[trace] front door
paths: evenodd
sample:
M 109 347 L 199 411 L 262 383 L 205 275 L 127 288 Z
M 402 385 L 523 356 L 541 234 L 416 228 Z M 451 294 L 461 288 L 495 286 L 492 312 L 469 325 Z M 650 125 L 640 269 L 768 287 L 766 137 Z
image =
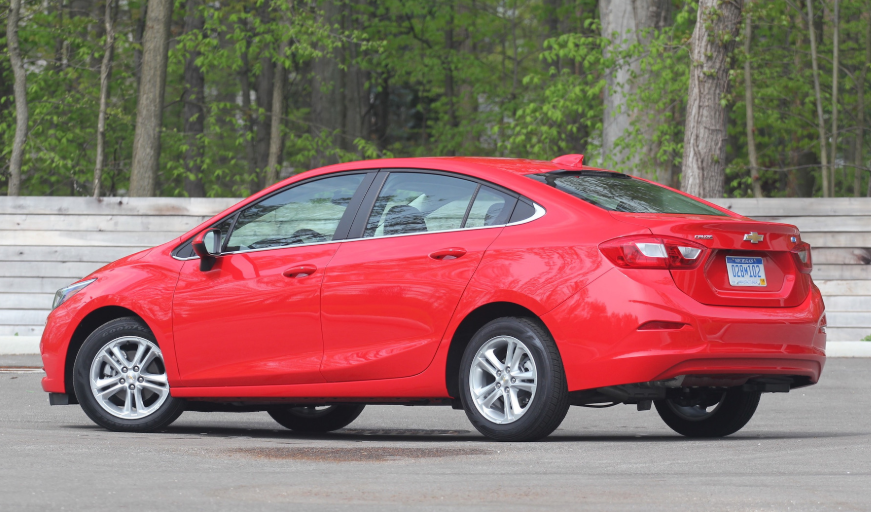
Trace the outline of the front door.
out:
M 500 226 L 506 223 L 516 200 L 512 196 L 470 180 L 439 174 L 391 171 L 373 205 L 361 239 L 343 242 L 327 269 L 322 292 L 322 310 L 324 341 L 323 375 L 330 382 L 407 377 L 422 372 L 431 362 L 459 300 L 487 248 L 501 231 Z
M 214 267 L 205 273 L 199 269 L 199 260 L 188 260 L 183 267 L 173 300 L 173 324 L 178 365 L 183 386 L 222 386 L 291 384 L 323 382 L 319 369 L 323 352 L 323 342 L 320 323 L 320 291 L 325 269 L 340 245 L 333 241 L 345 216 L 353 216 L 348 207 L 366 174 L 343 174 L 294 185 L 245 208 L 239 213 Z

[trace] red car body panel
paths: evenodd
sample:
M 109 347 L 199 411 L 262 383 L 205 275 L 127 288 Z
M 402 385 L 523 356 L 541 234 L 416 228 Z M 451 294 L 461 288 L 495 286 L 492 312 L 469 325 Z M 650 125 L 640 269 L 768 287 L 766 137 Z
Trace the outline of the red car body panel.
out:
M 750 375 L 791 375 L 817 382 L 825 361 L 824 305 L 809 276 L 789 267 L 790 236 L 801 236 L 792 225 L 756 222 L 711 204 L 727 216 L 628 214 L 608 212 L 525 176 L 559 169 L 550 162 L 462 157 L 454 158 L 397 159 L 340 164 L 299 174 L 245 200 L 177 239 L 115 262 L 87 277 L 98 279 L 51 313 L 40 344 L 46 371 L 43 387 L 48 392 L 71 393 L 68 350 L 77 328 L 93 313 L 107 307 L 126 308 L 147 322 L 163 351 L 173 396 L 206 399 L 355 399 L 373 401 L 450 398 L 446 377 L 452 339 L 464 319 L 483 306 L 506 302 L 527 309 L 540 318 L 557 342 L 571 391 L 665 379 L 680 375 L 694 376 L 700 383 Z M 528 222 L 488 228 L 343 241 L 220 256 L 212 271 L 200 272 L 198 259 L 183 261 L 171 257 L 172 250 L 216 221 L 289 184 L 335 171 L 425 169 L 453 172 L 494 183 L 522 195 L 546 209 L 544 216 Z M 664 235 L 691 239 L 703 232 L 714 238 L 698 241 L 710 249 L 705 268 L 699 271 L 617 268 L 597 247 L 604 241 L 628 235 Z M 770 283 L 758 290 L 729 290 L 719 263 L 724 251 L 750 250 L 765 251 Z M 767 234 L 761 246 L 745 247 L 734 236 L 752 230 Z M 301 278 L 285 278 L 281 272 L 300 264 L 315 265 L 316 271 Z M 428 255 L 444 249 L 462 249 L 466 253 L 458 259 L 433 259 Z M 676 329 L 638 329 L 647 322 L 673 322 L 684 325 Z

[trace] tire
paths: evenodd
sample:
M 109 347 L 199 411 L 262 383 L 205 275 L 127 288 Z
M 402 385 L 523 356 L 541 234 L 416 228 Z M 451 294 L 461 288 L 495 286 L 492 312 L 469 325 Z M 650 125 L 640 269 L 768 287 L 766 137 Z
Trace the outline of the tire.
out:
M 682 407 L 670 399 L 660 400 L 654 402 L 657 411 L 665 423 L 676 432 L 687 437 L 704 437 L 711 438 L 728 436 L 738 431 L 748 423 L 756 411 L 761 396 L 760 392 L 743 391 L 739 388 L 731 388 L 725 392 L 720 400 L 711 404 L 714 408 L 710 411 L 700 407 Z
M 562 361 L 554 340 L 541 323 L 534 319 L 517 317 L 506 317 L 494 320 L 485 325 L 473 336 L 464 352 L 460 368 L 460 398 L 467 416 L 475 428 L 485 436 L 493 440 L 518 442 L 539 440 L 549 435 L 561 424 L 569 408 L 569 396 Z M 509 349 L 513 355 L 513 370 L 508 361 Z
M 272 418 L 281 425 L 296 432 L 311 433 L 320 433 L 338 430 L 352 423 L 364 410 L 365 405 L 331 405 L 323 408 L 309 407 L 278 407 L 272 408 L 267 411 Z
M 184 410 L 184 400 L 171 397 L 162 355 L 154 335 L 142 321 L 134 317 L 126 317 L 110 321 L 96 329 L 84 342 L 75 359 L 73 370 L 73 383 L 77 399 L 87 416 L 98 425 L 112 431 L 133 432 L 152 432 L 166 427 L 178 418 Z M 116 387 L 118 392 L 110 394 Z M 124 360 L 120 359 L 112 347 Z

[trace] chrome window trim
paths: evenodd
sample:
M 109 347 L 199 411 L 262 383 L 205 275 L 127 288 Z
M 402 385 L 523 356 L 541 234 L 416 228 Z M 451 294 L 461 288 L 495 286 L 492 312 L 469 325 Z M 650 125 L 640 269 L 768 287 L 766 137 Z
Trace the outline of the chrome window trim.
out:
M 305 244 L 279 246 L 241 251 L 224 252 L 217 256 L 237 254 L 241 254 L 291 248 L 316 246 L 359 241 L 412 236 L 458 232 L 463 232 L 475 230 L 502 228 L 520 225 L 535 221 L 543 217 L 547 212 L 544 207 L 534 202 L 531 202 L 535 211 L 533 215 L 526 219 L 506 224 L 491 226 L 484 226 L 472 228 L 464 228 L 393 235 L 374 237 L 366 237 Z M 179 258 L 174 255 L 171 258 L 181 261 L 187 261 L 199 259 L 198 256 L 187 258 Z

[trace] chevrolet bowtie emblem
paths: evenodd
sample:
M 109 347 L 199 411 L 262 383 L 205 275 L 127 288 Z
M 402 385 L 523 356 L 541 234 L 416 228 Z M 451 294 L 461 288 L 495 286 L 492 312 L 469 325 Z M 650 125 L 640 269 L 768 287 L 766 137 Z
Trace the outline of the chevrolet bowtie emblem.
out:
M 745 234 L 743 240 L 745 241 L 749 241 L 754 244 L 756 244 L 760 242 L 764 239 L 764 235 L 761 235 L 756 232 L 752 232 L 748 234 Z

